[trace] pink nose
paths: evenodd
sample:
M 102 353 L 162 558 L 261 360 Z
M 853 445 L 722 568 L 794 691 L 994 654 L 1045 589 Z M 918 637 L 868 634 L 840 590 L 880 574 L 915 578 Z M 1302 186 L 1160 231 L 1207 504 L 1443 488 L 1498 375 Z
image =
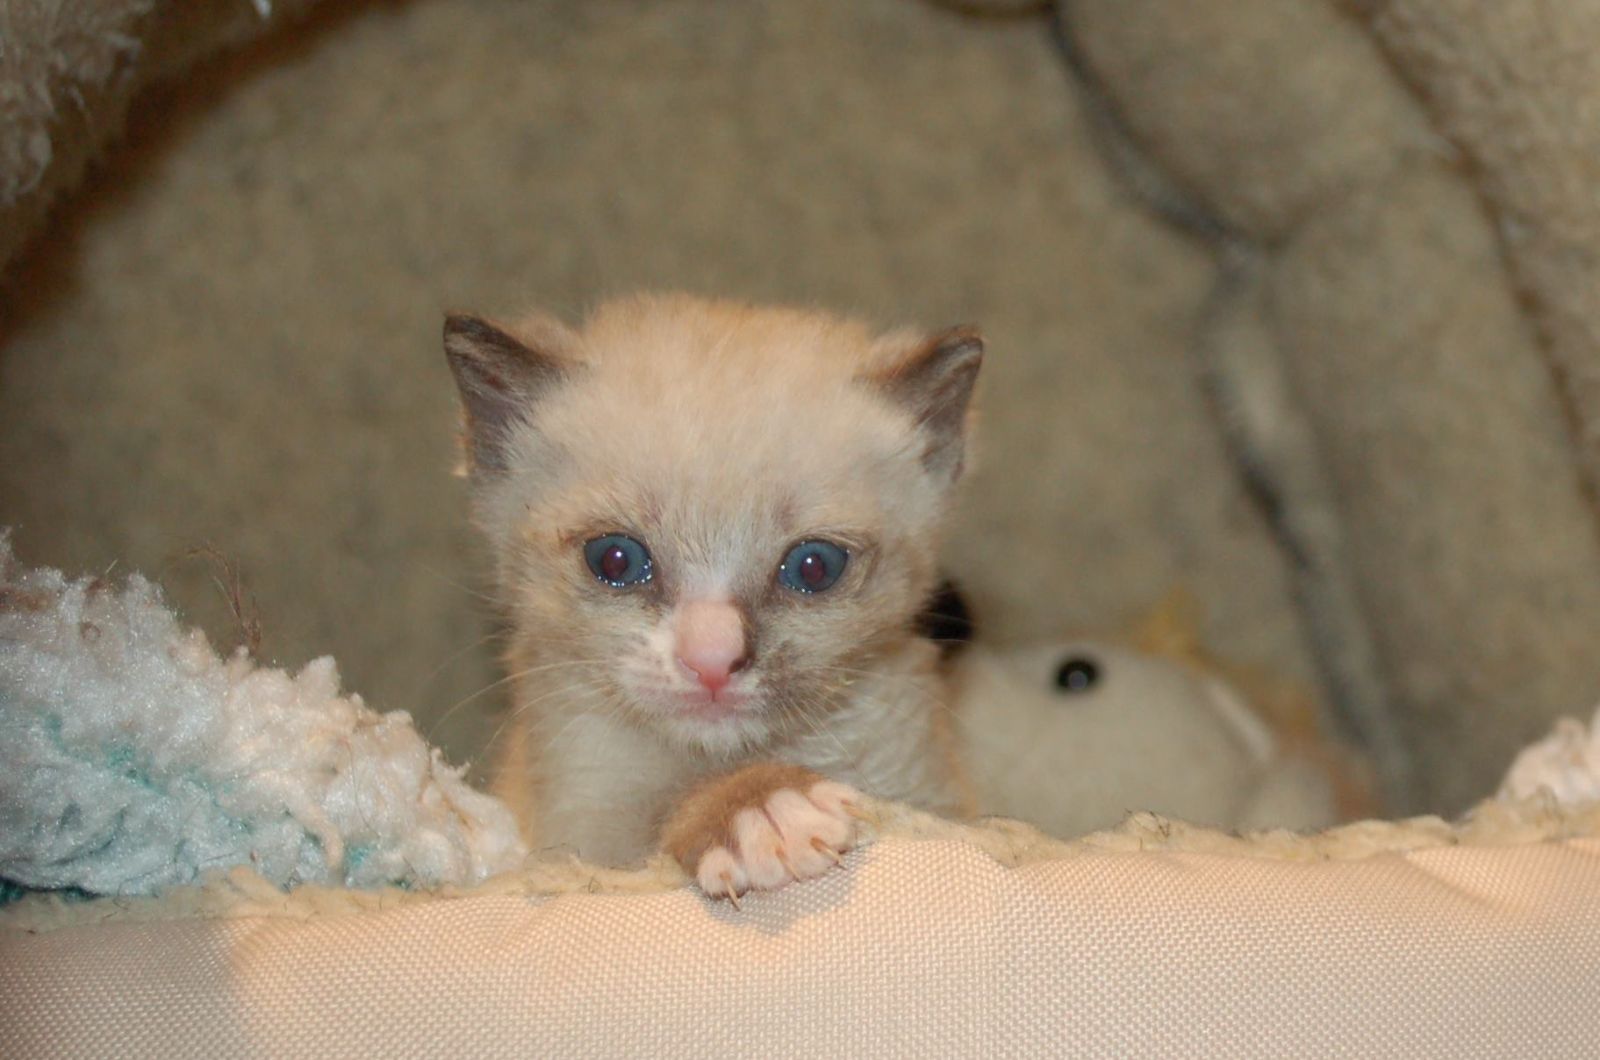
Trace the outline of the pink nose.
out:
M 742 615 L 730 600 L 691 600 L 680 606 L 674 624 L 675 649 L 678 662 L 713 696 L 729 683 L 733 674 L 746 666 L 749 662 Z

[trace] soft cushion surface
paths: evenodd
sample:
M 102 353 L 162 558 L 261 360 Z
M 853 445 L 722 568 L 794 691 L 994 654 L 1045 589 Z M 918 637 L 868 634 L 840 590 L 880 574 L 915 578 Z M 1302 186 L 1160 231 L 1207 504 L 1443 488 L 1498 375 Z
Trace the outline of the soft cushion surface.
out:
M 77 926 L 37 934 L 0 930 L 0 994 L 9 1056 L 820 1056 L 1591 1056 L 1600 1031 L 1591 970 L 1600 962 L 1600 840 L 1576 839 L 1512 847 L 1445 846 L 1346 860 L 1297 861 L 1199 852 L 1088 850 L 1008 868 L 976 846 L 953 838 L 890 838 L 849 856 L 845 871 L 772 895 L 749 895 L 741 912 L 686 890 L 531 897 L 504 889 L 359 913 Z

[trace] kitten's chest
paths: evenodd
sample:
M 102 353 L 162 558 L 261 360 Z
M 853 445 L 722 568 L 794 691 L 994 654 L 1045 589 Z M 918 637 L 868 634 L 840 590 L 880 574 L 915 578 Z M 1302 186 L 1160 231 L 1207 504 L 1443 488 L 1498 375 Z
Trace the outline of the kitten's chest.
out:
M 656 831 L 678 796 L 713 769 L 708 763 L 665 747 L 657 738 L 608 717 L 582 714 L 562 722 L 556 735 L 529 733 L 536 745 L 532 802 L 518 811 L 534 823 L 535 845 L 540 849 L 569 848 L 586 859 L 617 865 L 637 860 L 654 850 Z

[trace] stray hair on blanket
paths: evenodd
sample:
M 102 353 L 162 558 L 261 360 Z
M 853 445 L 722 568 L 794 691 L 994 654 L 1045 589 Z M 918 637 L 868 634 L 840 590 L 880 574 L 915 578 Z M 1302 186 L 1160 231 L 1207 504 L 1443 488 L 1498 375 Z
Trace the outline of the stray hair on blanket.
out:
M 58 571 L 24 569 L 13 556 L 9 531 L 0 530 L 0 879 L 12 890 L 70 890 L 92 895 L 147 895 L 175 885 L 195 883 L 209 870 L 245 866 L 281 888 L 307 883 L 341 886 L 421 888 L 470 884 L 521 865 L 527 852 L 507 807 L 473 788 L 424 741 L 405 712 L 377 713 L 355 695 L 343 695 L 333 659 L 317 658 L 296 674 L 256 665 L 243 648 L 224 661 L 197 630 L 184 630 L 153 584 L 135 574 L 119 589 L 96 577 L 70 581 Z

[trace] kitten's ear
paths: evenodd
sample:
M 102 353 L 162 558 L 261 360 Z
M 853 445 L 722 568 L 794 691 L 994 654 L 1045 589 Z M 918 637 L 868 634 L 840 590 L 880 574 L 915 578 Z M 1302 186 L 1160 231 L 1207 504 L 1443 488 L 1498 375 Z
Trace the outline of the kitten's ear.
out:
M 574 369 L 576 362 L 570 357 L 577 338 L 559 322 L 543 318 L 518 327 L 520 338 L 487 321 L 471 315 L 452 314 L 447 316 L 443 329 L 444 349 L 463 401 L 464 426 L 463 445 L 469 471 L 504 471 L 507 463 L 506 447 L 511 429 L 526 416 L 535 403 Z
M 964 461 L 966 426 L 970 401 L 984 353 L 984 341 L 975 327 L 956 327 L 916 342 L 897 362 L 875 376 L 873 381 L 897 403 L 909 410 L 928 439 L 921 461 L 930 472 L 952 482 L 959 476 Z

